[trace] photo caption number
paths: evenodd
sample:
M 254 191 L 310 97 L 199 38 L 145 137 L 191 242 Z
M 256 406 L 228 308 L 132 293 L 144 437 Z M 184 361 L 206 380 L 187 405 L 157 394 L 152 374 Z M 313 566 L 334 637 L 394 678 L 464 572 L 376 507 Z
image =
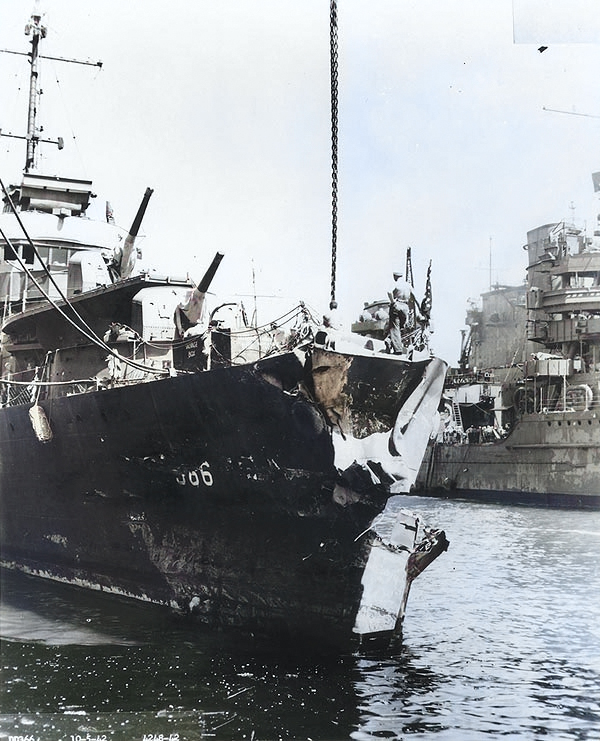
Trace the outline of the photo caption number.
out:
M 144 734 L 142 740 L 143 741 L 180 741 L 180 737 L 179 733 L 171 733 L 169 734 Z
M 177 474 L 176 481 L 178 484 L 183 486 L 189 484 L 194 487 L 198 487 L 202 484 L 207 487 L 213 486 L 214 482 L 213 476 L 208 462 L 203 462 L 198 469 L 194 469 Z

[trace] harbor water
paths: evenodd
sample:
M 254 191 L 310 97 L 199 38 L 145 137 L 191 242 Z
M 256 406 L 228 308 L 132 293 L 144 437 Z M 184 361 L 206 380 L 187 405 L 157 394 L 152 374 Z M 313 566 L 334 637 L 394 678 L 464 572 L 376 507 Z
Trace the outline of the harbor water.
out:
M 445 528 L 451 547 L 413 583 L 401 644 L 388 654 L 327 654 L 313 646 L 284 646 L 260 638 L 230 633 L 201 631 L 165 610 L 5 571 L 2 576 L 0 739 L 156 741 L 310 739 L 430 739 L 436 741 L 467 741 L 483 739 L 600 739 L 600 513 L 474 503 L 408 496 L 407 507 L 422 514 L 426 522 Z

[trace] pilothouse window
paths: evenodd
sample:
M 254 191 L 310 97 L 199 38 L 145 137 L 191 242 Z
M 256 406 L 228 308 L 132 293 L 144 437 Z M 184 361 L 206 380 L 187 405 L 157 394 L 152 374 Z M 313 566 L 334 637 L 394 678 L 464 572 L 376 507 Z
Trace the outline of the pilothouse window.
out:
M 14 251 L 11 245 L 7 243 L 5 243 L 4 248 L 4 260 L 6 261 L 15 260 L 16 256 Z
M 69 252 L 68 250 L 60 248 L 52 248 L 50 251 L 50 259 L 49 261 L 51 265 L 63 266 L 66 267 L 68 262 Z
M 5 243 L 4 248 L 4 261 L 15 261 L 20 257 L 26 264 L 33 265 L 34 259 L 34 253 L 33 249 L 29 243 L 19 244 L 12 242 L 11 244 Z M 15 256 L 15 249 L 17 254 Z
M 49 253 L 49 248 L 45 247 L 38 247 L 37 251 L 39 256 L 42 261 L 46 262 L 48 261 Z

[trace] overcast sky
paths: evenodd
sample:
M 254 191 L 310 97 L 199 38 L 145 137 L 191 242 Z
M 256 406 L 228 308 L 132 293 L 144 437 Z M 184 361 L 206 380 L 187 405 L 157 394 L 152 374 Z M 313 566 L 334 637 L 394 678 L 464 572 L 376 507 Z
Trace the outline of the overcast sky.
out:
M 41 119 L 46 137 L 64 136 L 66 149 L 44 148 L 40 171 L 93 179 L 100 215 L 109 199 L 118 222 L 129 227 L 147 185 L 155 189 L 143 227 L 145 261 L 180 275 L 189 271 L 198 280 L 217 249 L 226 255 L 213 284 L 216 293 L 252 294 L 253 267 L 258 295 L 278 297 L 262 303 L 259 319 L 266 320 L 301 299 L 323 311 L 329 302 L 331 213 L 329 61 L 329 3 L 325 0 L 87 0 L 40 0 L 48 31 L 42 54 L 103 61 L 103 69 L 45 61 L 42 72 Z M 595 0 L 513 0 L 494 0 L 339 0 L 339 179 L 337 299 L 348 320 L 359 314 L 363 301 L 385 296 L 394 270 L 404 267 L 405 247 L 412 246 L 417 292 L 422 292 L 428 260 L 433 259 L 435 351 L 453 364 L 458 357 L 466 304 L 494 283 L 517 285 L 525 276 L 527 231 L 541 224 L 573 218 L 592 232 L 599 207 L 593 193 L 591 173 L 600 169 L 600 51 L 597 42 L 599 22 L 589 15 Z M 0 128 L 24 134 L 28 70 L 26 58 L 0 53 Z M 29 50 L 23 30 L 34 1 L 0 0 L 0 49 Z M 5 182 L 18 180 L 24 156 L 22 141 L 0 139 L 0 172 Z

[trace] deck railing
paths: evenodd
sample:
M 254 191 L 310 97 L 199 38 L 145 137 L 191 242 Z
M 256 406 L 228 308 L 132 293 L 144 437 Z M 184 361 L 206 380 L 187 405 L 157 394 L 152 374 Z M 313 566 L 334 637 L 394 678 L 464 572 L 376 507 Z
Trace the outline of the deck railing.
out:
M 102 387 L 97 379 L 88 379 L 49 383 L 35 380 L 23 381 L 16 377 L 0 379 L 0 408 L 34 404 L 45 399 L 84 393 L 97 390 Z

